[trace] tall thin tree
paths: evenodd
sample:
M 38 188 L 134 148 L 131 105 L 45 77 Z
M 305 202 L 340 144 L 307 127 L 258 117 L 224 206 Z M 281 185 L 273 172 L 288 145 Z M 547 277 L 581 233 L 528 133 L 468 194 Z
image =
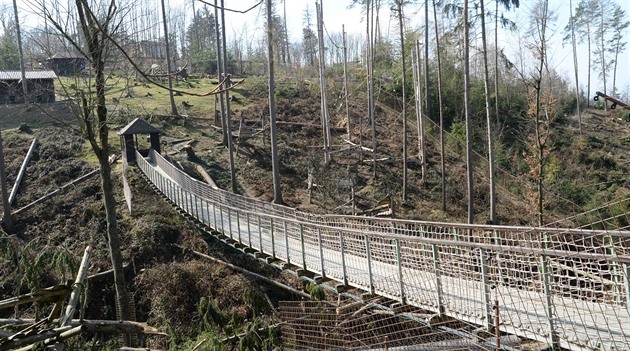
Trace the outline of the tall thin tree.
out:
M 442 98 L 442 72 L 441 59 L 440 36 L 438 28 L 437 9 L 436 1 L 433 0 L 434 23 L 435 31 L 436 54 L 437 66 L 438 99 L 440 122 L 440 146 L 441 168 L 441 177 L 442 199 L 441 205 L 443 211 L 446 211 L 446 192 L 445 169 L 444 137 L 444 110 Z
M 573 4 L 572 0 L 571 0 L 569 5 L 570 9 L 570 22 L 571 40 L 573 56 L 574 65 L 575 85 L 576 106 L 577 110 L 578 118 L 579 130 L 579 134 L 582 135 L 582 121 L 580 101 L 579 86 L 579 74 L 577 52 L 576 46 L 575 27 L 575 23 L 573 19 Z
M 407 182 L 408 184 L 407 175 L 407 110 L 406 87 L 407 82 L 406 79 L 406 60 L 405 37 L 405 28 L 403 6 L 404 0 L 396 0 L 396 4 L 398 16 L 399 24 L 400 43 L 401 55 L 402 87 L 402 117 L 403 121 L 402 140 L 403 161 L 402 164 L 403 170 L 402 201 L 403 203 L 407 202 Z
M 217 72 L 217 78 L 220 83 L 224 74 L 223 56 L 221 35 L 221 31 L 219 30 L 218 11 L 218 0 L 214 0 L 214 12 L 215 18 L 214 22 L 215 26 L 216 50 Z M 222 138 L 221 145 L 225 146 L 229 146 L 228 139 L 229 128 L 228 121 L 226 117 L 225 98 L 224 92 L 221 92 L 218 97 L 219 101 L 220 114 L 222 130 Z M 216 95 L 214 99 L 217 99 Z
M 347 43 L 346 36 L 345 25 L 342 25 L 343 52 L 343 60 L 344 82 L 344 87 L 345 103 L 347 126 L 347 130 L 348 140 L 352 141 L 351 137 L 352 135 L 352 123 L 350 118 L 349 109 L 349 91 L 348 80 L 347 57 Z
M 316 3 L 317 27 L 318 31 L 319 63 L 320 92 L 321 106 L 321 114 L 322 130 L 324 141 L 324 161 L 326 165 L 330 160 L 330 156 L 331 138 L 329 122 L 329 115 L 327 97 L 327 87 L 325 73 L 325 53 L 323 23 L 323 5 L 321 1 Z
M 366 0 L 366 11 L 367 33 L 367 60 L 366 58 L 367 66 L 368 105 L 368 118 L 371 124 L 373 153 L 373 177 L 376 178 L 377 174 L 377 160 L 376 123 L 374 93 L 374 52 L 375 48 L 374 41 L 374 6 L 373 2 L 379 0 Z
M 612 95 L 616 97 L 617 91 L 617 72 L 619 59 L 619 55 L 624 52 L 627 42 L 626 38 L 624 42 L 624 33 L 630 25 L 630 21 L 628 21 L 626 12 L 617 4 L 613 5 L 614 9 L 610 23 L 613 33 L 612 39 L 608 40 L 610 49 L 609 50 L 614 56 L 613 60 L 612 87 Z
M 230 75 L 227 71 L 227 56 L 226 33 L 224 0 L 221 0 L 221 10 L 222 32 L 222 53 L 223 58 L 222 62 L 223 66 L 223 71 L 225 75 L 224 84 L 225 94 L 226 112 L 225 116 L 227 123 L 226 128 L 227 132 L 228 150 L 230 169 L 232 191 L 236 193 L 237 191 L 237 186 L 235 172 L 235 167 L 233 151 L 233 144 L 231 126 L 231 114 L 229 88 L 231 84 L 230 79 Z
M 424 37 L 424 45 L 425 53 L 424 57 L 425 71 L 425 92 L 426 96 L 425 109 L 425 115 L 428 119 L 430 115 L 431 102 L 430 101 L 431 97 L 430 90 L 430 81 L 429 58 L 429 4 L 429 0 L 425 0 L 425 15 L 424 22 L 425 20 Z M 423 173 L 423 182 L 425 181 Z
M 464 38 L 464 82 L 465 80 L 464 89 L 465 114 L 466 132 L 466 147 L 467 181 L 468 209 L 467 223 L 473 223 L 474 219 L 474 191 L 473 182 L 472 137 L 472 113 L 471 109 L 470 90 L 470 32 L 468 15 L 469 9 L 469 0 L 464 0 L 463 14 Z
M 421 81 L 423 69 L 420 65 L 423 62 L 421 58 L 423 57 L 421 50 L 421 45 L 418 39 L 415 44 L 415 50 L 418 60 L 418 79 L 419 79 L 417 87 L 418 91 L 418 106 L 419 110 L 417 116 L 418 140 L 418 155 L 421 167 L 421 181 L 426 182 L 427 166 L 427 159 L 426 144 L 425 127 L 423 113 L 424 113 L 422 99 L 423 86 Z M 424 89 L 428 88 L 425 84 Z
M 494 224 L 497 222 L 496 213 L 495 175 L 494 146 L 494 140 L 492 130 L 492 125 L 490 105 L 489 78 L 486 33 L 486 17 L 484 5 L 484 0 L 479 1 L 480 6 L 481 32 L 483 61 L 485 110 L 486 110 L 487 133 L 488 151 L 489 180 L 490 222 Z
M 24 97 L 24 102 L 27 103 L 29 102 L 28 90 L 28 86 L 26 76 L 26 70 L 25 66 L 21 35 L 20 24 L 17 5 L 16 0 L 13 0 L 13 5 L 15 20 L 16 29 L 16 33 L 18 45 L 19 59 L 21 75 L 22 86 Z
M 279 204 L 283 204 L 282 192 L 281 190 L 279 166 L 279 159 L 277 147 L 277 137 L 276 114 L 275 91 L 274 63 L 273 48 L 272 10 L 272 0 L 266 0 L 267 14 L 267 38 L 268 60 L 268 71 L 269 77 L 268 81 L 269 89 L 268 94 L 270 118 L 270 135 L 271 141 L 272 163 L 273 182 L 274 194 L 274 203 Z
M 178 113 L 174 97 L 173 88 L 173 84 L 172 82 L 173 78 L 171 72 L 171 55 L 168 31 L 168 27 L 166 13 L 166 9 L 164 0 L 161 0 L 162 15 L 162 19 L 164 30 L 165 43 L 166 55 L 166 68 L 168 76 L 169 97 L 171 106 L 171 114 L 177 117 Z

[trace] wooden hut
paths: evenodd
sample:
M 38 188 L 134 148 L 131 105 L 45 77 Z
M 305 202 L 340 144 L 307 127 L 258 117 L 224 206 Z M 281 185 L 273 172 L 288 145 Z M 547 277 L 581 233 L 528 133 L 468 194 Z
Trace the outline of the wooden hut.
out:
M 143 149 L 141 143 L 138 138 L 138 134 L 143 135 L 149 135 L 149 147 L 160 153 L 160 140 L 159 136 L 161 131 L 144 120 L 136 118 L 117 133 L 120 135 L 122 153 L 124 160 L 128 163 L 135 163 L 136 159 L 136 155 L 135 151 L 137 150 L 144 156 L 148 156 L 148 149 Z
M 25 74 L 27 85 L 28 97 L 28 101 L 40 103 L 55 102 L 55 95 L 54 82 L 57 78 L 56 74 L 52 71 L 41 70 L 43 71 L 26 71 Z M 22 81 L 22 75 L 20 71 L 0 71 L 0 103 L 6 104 L 15 103 L 21 103 L 25 102 Z

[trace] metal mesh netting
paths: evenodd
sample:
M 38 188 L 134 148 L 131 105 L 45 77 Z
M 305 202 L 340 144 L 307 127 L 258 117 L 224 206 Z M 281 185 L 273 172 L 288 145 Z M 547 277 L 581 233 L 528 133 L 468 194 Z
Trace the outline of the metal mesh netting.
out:
M 463 350 L 494 350 L 492 336 L 487 339 L 477 338 L 472 335 L 473 327 L 462 322 L 446 321 L 436 321 L 430 326 L 416 320 L 413 316 L 427 317 L 418 309 L 410 309 L 404 313 L 398 314 L 378 304 L 378 300 L 370 301 L 350 301 L 338 306 L 328 302 L 306 301 L 287 301 L 279 303 L 279 313 L 282 320 L 281 333 L 283 349 L 288 350 L 442 350 L 446 351 Z
M 443 310 L 449 316 L 488 328 L 498 325 L 505 332 L 572 349 L 614 350 L 630 348 L 630 333 L 626 327 L 630 321 L 630 235 L 628 224 L 630 198 L 546 227 L 525 227 L 497 226 L 313 214 L 259 201 L 216 189 L 190 178 L 157 155 L 152 154 L 156 168 L 139 156 L 138 164 L 157 187 L 184 211 L 233 241 L 269 256 L 272 260 L 282 260 L 304 270 L 374 294 L 437 313 Z M 499 320 L 493 324 L 491 313 L 493 299 L 498 301 Z

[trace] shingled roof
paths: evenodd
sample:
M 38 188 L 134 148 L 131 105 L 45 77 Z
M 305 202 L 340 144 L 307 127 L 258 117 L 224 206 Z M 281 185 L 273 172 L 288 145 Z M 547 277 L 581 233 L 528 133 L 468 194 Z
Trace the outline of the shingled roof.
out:
M 32 79 L 57 79 L 57 76 L 54 71 L 50 70 L 39 70 L 37 71 L 26 71 L 25 74 L 27 80 Z M 21 80 L 22 78 L 21 71 L 0 71 L 0 80 Z
M 144 120 L 139 118 L 136 118 L 116 134 L 121 135 L 145 134 L 160 133 L 161 131 Z

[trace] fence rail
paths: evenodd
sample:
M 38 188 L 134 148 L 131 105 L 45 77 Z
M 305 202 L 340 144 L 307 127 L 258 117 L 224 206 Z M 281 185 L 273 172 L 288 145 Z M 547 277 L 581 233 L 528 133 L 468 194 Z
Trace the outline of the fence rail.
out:
M 545 342 L 555 348 L 561 347 L 576 350 L 630 350 L 630 231 L 474 225 L 331 215 L 316 215 L 226 192 L 193 179 L 152 150 L 147 160 L 137 154 L 138 165 L 158 189 L 182 209 L 205 224 L 250 248 L 330 279 L 439 314 L 445 314 L 489 329 L 497 327 L 502 331 Z M 495 326 L 493 306 L 495 299 L 499 301 L 499 325 Z

